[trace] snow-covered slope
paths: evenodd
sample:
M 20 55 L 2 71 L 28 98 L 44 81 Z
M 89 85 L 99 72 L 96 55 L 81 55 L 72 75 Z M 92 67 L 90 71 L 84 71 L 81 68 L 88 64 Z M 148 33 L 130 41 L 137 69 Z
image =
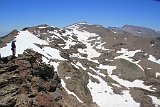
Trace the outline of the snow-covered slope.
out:
M 94 32 L 91 33 L 92 29 L 101 29 L 101 27 L 84 23 L 74 24 L 63 29 L 59 29 L 54 27 L 45 26 L 41 26 L 33 27 L 29 28 L 24 31 L 20 31 L 16 38 L 16 57 L 18 54 L 22 54 L 25 49 L 29 48 L 43 55 L 43 62 L 53 65 L 58 74 L 61 78 L 62 85 L 66 91 L 74 97 L 81 103 L 88 103 L 95 102 L 98 106 L 103 107 L 138 107 L 147 105 L 149 107 L 160 106 L 160 91 L 159 87 L 160 79 L 160 73 L 159 69 L 160 59 L 156 59 L 152 53 L 152 48 L 149 43 L 148 44 L 149 39 L 145 40 L 147 41 L 146 47 L 141 47 L 137 44 L 139 43 L 138 39 L 128 35 L 120 36 L 116 33 L 106 30 L 104 33 Z M 10 47 L 11 43 L 9 43 L 4 47 L 0 49 L 1 55 L 2 57 L 11 55 Z M 134 40 L 134 44 L 131 44 L 133 40 Z M 107 37 L 103 35 L 108 34 Z

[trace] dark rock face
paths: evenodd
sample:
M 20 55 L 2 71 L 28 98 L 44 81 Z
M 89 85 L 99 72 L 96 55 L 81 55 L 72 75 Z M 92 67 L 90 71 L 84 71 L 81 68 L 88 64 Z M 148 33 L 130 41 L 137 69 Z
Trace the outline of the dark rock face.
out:
M 60 106 L 62 105 L 57 102 L 62 98 L 59 96 L 54 96 L 55 100 L 53 98 L 52 94 L 49 93 L 54 92 L 56 92 L 57 89 L 61 90 L 61 86 L 60 84 L 61 82 L 59 76 L 55 74 L 53 66 L 47 65 L 38 61 L 39 59 L 40 61 L 40 54 L 37 53 L 31 50 L 26 50 L 26 51 L 23 55 L 19 55 L 22 57 L 12 58 L 5 57 L 7 58 L 2 58 L 0 66 L 1 67 L 0 74 L 0 101 L 0 107 L 36 107 L 62 107 Z
M 160 37 L 157 37 L 157 38 L 150 41 L 150 42 L 153 47 L 154 56 L 158 59 L 160 59 Z
M 133 97 L 133 99 L 139 103 L 140 103 L 140 107 L 155 107 L 154 103 L 153 105 L 152 103 L 152 99 L 146 95 L 146 93 L 141 90 L 135 89 L 137 88 L 132 88 L 130 92 L 132 97 Z
M 113 74 L 117 75 L 121 74 L 119 77 L 129 81 L 134 81 L 135 79 L 139 79 L 145 77 L 145 74 L 142 69 L 140 69 L 137 65 L 130 62 L 124 59 L 118 59 L 120 60 L 116 60 L 117 65 L 118 65 L 116 70 L 115 70 Z
M 67 79 L 66 81 L 66 85 L 67 89 L 68 89 L 72 92 L 76 93 L 77 96 L 78 94 L 78 96 L 83 102 L 90 103 L 92 102 L 92 98 L 89 90 L 87 86 L 89 77 L 88 77 L 87 73 L 82 71 L 78 70 L 68 62 L 64 62 L 60 64 L 58 68 L 60 72 L 59 73 L 60 77 L 64 79 L 65 81 L 65 77 L 70 76 L 71 78 L 72 79 Z

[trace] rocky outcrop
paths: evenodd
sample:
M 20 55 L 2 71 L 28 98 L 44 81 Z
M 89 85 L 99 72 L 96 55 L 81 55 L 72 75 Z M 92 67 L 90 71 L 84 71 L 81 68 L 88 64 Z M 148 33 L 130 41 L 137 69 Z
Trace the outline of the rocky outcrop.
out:
M 38 53 L 35 52 L 31 50 L 26 50 L 23 55 L 19 55 L 17 58 L 9 56 L 10 57 L 2 58 L 1 60 L 0 69 L 1 67 L 0 74 L 0 88 L 1 86 L 0 93 L 0 106 L 3 107 L 15 107 L 13 106 L 20 107 L 33 107 L 31 106 L 38 107 L 61 107 L 61 103 L 56 102 L 62 98 L 59 96 L 54 96 L 54 100 L 53 97 L 52 93 L 56 92 L 57 89 L 61 90 L 61 86 L 60 84 L 61 82 L 59 77 L 54 71 L 54 70 L 53 66 L 47 65 L 43 63 L 42 64 L 41 58 L 42 56 Z
M 73 92 L 78 95 L 78 97 L 85 103 L 80 103 L 75 96 L 71 95 L 68 94 L 66 90 L 62 87 L 61 82 L 61 80 L 57 73 L 57 72 L 54 71 L 54 67 L 48 64 L 43 63 L 42 59 L 42 55 L 29 49 L 28 48 L 25 52 L 17 57 L 10 56 L 2 58 L 1 57 L 0 64 L 0 107 L 97 107 L 97 105 L 96 104 L 92 102 L 92 99 L 89 91 L 87 87 L 88 79 L 86 78 L 88 78 L 85 72 L 77 71 L 73 67 L 72 65 L 68 63 L 63 62 L 65 63 L 60 64 L 60 67 L 65 64 L 65 66 L 62 66 L 63 70 L 61 69 L 59 73 L 61 77 L 63 75 L 60 73 L 66 72 L 70 72 L 73 79 L 65 81 L 67 82 L 66 87 Z
M 141 90 L 136 88 L 132 88 L 130 92 L 131 94 L 131 95 L 136 102 L 140 103 L 140 107 L 156 107 L 154 106 L 156 105 L 152 104 L 152 99 L 148 96 L 147 95 L 144 91 Z
M 141 69 L 135 64 L 128 61 L 124 59 L 117 59 L 115 62 L 117 66 L 117 69 L 116 70 L 112 70 L 114 71 L 113 74 L 119 76 L 119 77 L 129 81 L 133 81 L 137 79 L 141 79 L 145 77 L 145 72 Z
M 73 66 L 70 62 L 63 62 L 62 64 L 61 62 L 58 68 L 59 74 L 62 79 L 65 80 L 66 85 L 67 89 L 68 89 L 72 92 L 76 93 L 76 94 L 82 101 L 86 103 L 90 103 L 92 102 L 92 98 L 89 90 L 87 86 L 89 77 L 88 77 L 87 73 L 82 71 L 83 70 L 79 70 Z M 69 79 L 66 78 L 69 77 Z

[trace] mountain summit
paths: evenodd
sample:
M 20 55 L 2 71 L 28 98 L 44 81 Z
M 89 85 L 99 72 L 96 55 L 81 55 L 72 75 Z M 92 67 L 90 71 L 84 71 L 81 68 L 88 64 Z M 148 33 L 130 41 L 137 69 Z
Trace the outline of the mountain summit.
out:
M 85 23 L 77 23 L 63 28 L 53 27 L 46 25 L 40 25 L 31 27 L 27 27 L 20 31 L 16 30 L 1 39 L 0 47 L 1 58 L 2 56 L 0 67 L 1 68 L 0 75 L 1 96 L 0 103 L 1 107 L 12 106 L 21 107 L 26 105 L 33 107 L 37 106 L 38 107 L 44 106 L 45 107 L 160 107 L 160 65 L 160 37 L 149 38 L 144 36 L 136 36 L 127 30 L 131 27 L 127 26 L 120 29 L 105 28 L 103 26 Z M 7 57 L 11 55 L 10 45 L 12 39 L 16 39 L 16 58 Z M 150 35 L 148 32 L 146 36 Z

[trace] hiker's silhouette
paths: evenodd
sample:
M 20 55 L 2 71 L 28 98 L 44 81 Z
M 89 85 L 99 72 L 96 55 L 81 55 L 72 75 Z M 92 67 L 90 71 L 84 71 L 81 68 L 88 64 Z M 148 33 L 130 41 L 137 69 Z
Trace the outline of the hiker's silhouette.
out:
M 13 40 L 11 44 L 12 55 L 15 56 L 16 52 L 16 45 L 15 44 L 16 40 Z

